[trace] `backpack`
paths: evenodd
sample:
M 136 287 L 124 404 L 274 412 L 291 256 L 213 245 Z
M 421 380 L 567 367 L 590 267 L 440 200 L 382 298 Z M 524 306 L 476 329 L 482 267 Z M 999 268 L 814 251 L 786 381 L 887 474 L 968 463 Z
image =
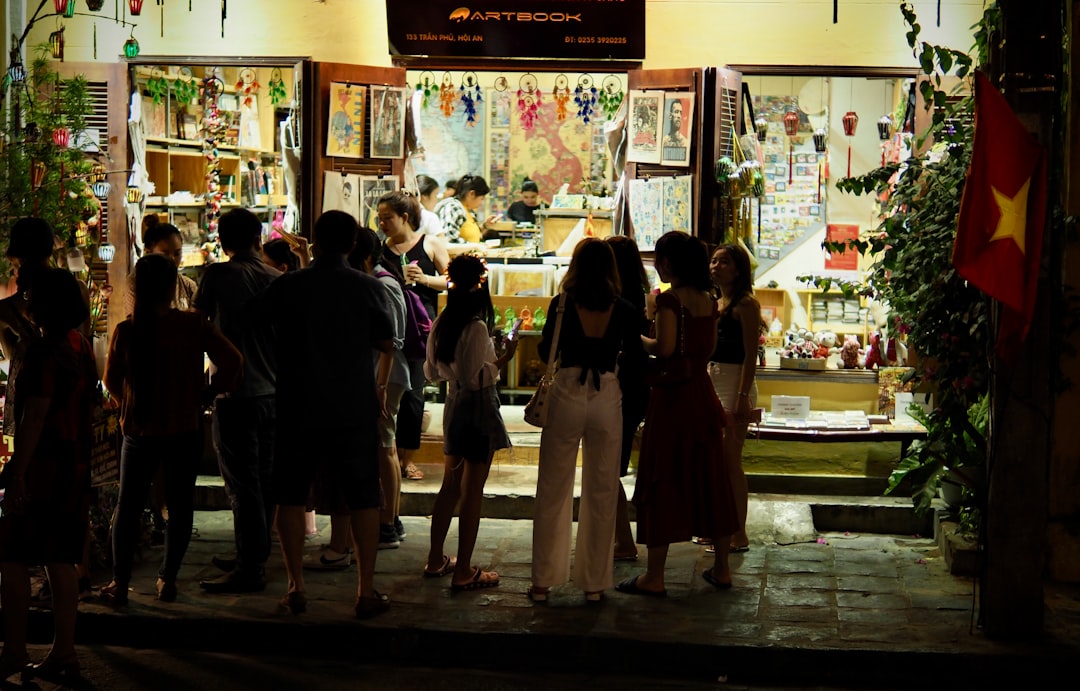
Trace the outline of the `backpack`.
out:
M 402 351 L 408 361 L 425 360 L 427 340 L 432 328 L 432 321 L 418 294 L 404 285 L 402 289 L 406 310 L 406 315 L 404 341 Z M 393 274 L 387 271 L 381 270 L 374 274 L 378 277 L 389 276 L 396 278 Z

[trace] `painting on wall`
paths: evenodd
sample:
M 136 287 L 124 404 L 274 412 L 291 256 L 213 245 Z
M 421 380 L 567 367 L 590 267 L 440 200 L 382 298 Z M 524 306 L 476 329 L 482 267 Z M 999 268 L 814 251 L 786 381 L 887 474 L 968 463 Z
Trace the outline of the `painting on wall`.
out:
M 412 98 L 412 107 L 418 123 L 418 146 L 422 148 L 422 153 L 411 158 L 417 174 L 426 174 L 443 185 L 450 180 L 457 181 L 463 174 L 484 175 L 484 159 L 487 137 L 486 119 L 482 118 L 472 124 L 468 123 L 466 110 L 460 99 L 455 99 L 449 115 L 442 111 L 439 97 L 424 99 L 422 91 L 414 91 Z
M 690 134 L 693 130 L 694 104 L 694 94 L 685 92 L 666 92 L 664 99 L 664 112 L 663 132 L 660 165 L 683 166 L 689 166 L 690 160 Z
M 375 230 L 379 229 L 377 209 L 379 198 L 388 192 L 400 190 L 400 179 L 396 176 L 358 176 L 360 184 L 359 215 L 358 219 L 361 225 Z
M 328 128 L 326 140 L 326 156 L 358 158 L 363 157 L 364 115 L 364 105 L 366 97 L 366 87 L 344 83 L 332 82 L 330 86 Z
M 632 162 L 658 164 L 661 160 L 661 110 L 665 94 L 661 91 L 629 91 L 629 141 L 628 160 Z
M 402 88 L 379 86 L 372 86 L 370 96 L 370 112 L 371 128 L 370 157 L 375 158 L 401 158 L 404 154 L 404 140 L 406 91 Z

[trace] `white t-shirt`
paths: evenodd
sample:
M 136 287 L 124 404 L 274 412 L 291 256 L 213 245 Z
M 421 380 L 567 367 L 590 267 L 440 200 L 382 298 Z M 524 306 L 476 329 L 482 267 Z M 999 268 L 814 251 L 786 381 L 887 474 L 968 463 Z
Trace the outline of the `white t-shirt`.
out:
M 425 234 L 436 236 L 445 234 L 445 230 L 437 214 L 425 208 L 421 208 L 421 213 L 420 224 L 418 231 Z

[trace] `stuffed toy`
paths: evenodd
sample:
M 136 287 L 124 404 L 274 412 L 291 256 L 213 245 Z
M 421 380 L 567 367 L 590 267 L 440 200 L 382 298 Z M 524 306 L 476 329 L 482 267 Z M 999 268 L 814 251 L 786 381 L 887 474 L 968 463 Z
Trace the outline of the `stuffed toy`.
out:
M 839 350 L 842 367 L 844 369 L 862 369 L 865 365 L 865 351 L 862 349 L 857 337 L 849 334 L 845 337 L 845 341 L 843 345 Z

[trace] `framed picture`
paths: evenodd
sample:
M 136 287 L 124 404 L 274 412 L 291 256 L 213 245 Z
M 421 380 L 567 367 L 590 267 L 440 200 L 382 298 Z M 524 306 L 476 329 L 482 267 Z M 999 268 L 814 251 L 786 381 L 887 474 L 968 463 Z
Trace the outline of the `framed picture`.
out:
M 177 134 L 178 138 L 191 141 L 198 140 L 199 136 L 198 124 L 195 115 L 187 113 L 177 113 Z
M 330 87 L 326 144 L 326 156 L 336 157 L 363 158 L 364 114 L 364 107 L 366 96 L 366 87 L 344 83 L 331 82 Z
M 383 86 L 372 86 L 370 90 L 370 118 L 371 126 L 370 157 L 375 158 L 402 158 L 404 154 L 404 140 L 406 91 L 402 88 Z
M 690 162 L 690 134 L 693 130 L 694 94 L 686 92 L 665 92 L 664 99 L 663 124 L 661 146 L 661 165 L 688 166 Z
M 401 189 L 401 182 L 397 176 L 359 176 L 360 188 L 359 211 L 359 224 L 374 229 L 378 229 L 378 217 L 377 212 L 378 200 L 383 194 Z
M 768 306 L 762 305 L 760 309 L 762 318 L 766 323 L 771 324 L 777 316 L 777 311 L 775 306 Z
M 661 135 L 661 110 L 664 98 L 664 91 L 629 91 L 629 148 L 627 156 L 628 161 L 642 163 L 660 163 L 661 159 L 660 139 Z

